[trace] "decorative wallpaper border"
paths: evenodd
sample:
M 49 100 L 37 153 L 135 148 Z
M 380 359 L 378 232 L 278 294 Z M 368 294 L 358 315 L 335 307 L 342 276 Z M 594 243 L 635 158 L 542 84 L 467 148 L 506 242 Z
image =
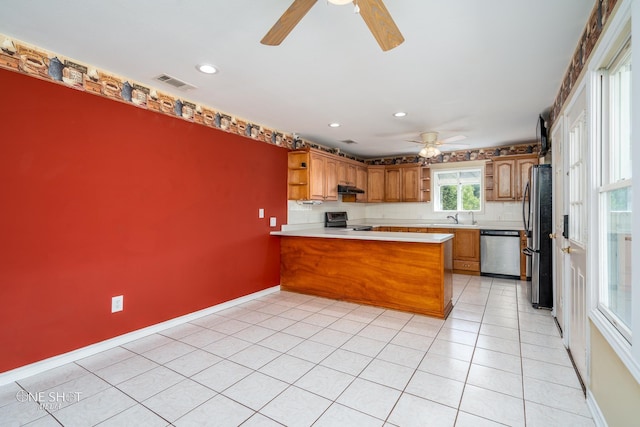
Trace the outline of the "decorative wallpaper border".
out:
M 617 3 L 617 0 L 597 0 L 577 46 L 567 70 L 563 78 L 562 84 L 550 111 L 549 124 L 548 128 L 551 128 L 562 109 L 579 77 L 599 38 L 606 23 Z
M 434 158 L 424 159 L 416 155 L 364 160 L 335 148 L 331 148 L 298 138 L 295 134 L 282 132 L 188 100 L 113 74 L 63 56 L 39 48 L 0 34 L 3 41 L 0 47 L 0 67 L 63 85 L 73 89 L 100 96 L 173 117 L 224 131 L 255 140 L 290 149 L 310 147 L 370 165 L 383 165 L 409 163 L 418 163 L 427 164 L 489 159 L 500 156 L 538 152 L 538 144 L 534 143 L 444 153 Z
M 420 163 L 424 165 L 444 163 L 450 163 L 479 160 L 489 160 L 497 157 L 513 155 L 539 153 L 539 143 L 534 142 L 509 146 L 503 146 L 466 150 L 460 150 L 452 152 L 443 153 L 433 158 L 425 159 L 416 155 L 410 156 L 388 157 L 377 159 L 371 159 L 364 161 L 368 165 L 385 165 L 415 163 Z

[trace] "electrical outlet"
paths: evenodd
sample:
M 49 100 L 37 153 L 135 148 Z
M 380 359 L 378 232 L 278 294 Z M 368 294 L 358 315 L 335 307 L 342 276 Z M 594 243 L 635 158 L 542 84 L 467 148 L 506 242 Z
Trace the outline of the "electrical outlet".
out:
M 277 221 L 276 217 L 270 217 L 270 227 L 276 227 L 277 223 Z
M 263 208 L 260 208 L 259 211 L 259 218 L 261 218 L 261 219 L 265 217 L 265 213 Z
M 118 296 L 112 297 L 112 301 L 111 310 L 112 313 L 123 311 L 123 295 Z

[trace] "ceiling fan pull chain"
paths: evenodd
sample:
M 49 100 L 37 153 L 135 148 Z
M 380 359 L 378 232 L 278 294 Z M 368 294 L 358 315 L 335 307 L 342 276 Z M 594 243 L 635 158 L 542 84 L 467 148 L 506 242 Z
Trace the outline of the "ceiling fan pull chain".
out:
M 355 0 L 354 14 L 359 14 L 360 10 L 360 8 L 359 8 L 357 0 Z

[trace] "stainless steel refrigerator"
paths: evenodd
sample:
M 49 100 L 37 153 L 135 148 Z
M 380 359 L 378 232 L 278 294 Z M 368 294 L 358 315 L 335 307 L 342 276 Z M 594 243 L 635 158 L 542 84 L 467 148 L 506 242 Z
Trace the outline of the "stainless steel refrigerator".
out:
M 528 246 L 523 251 L 526 255 L 531 257 L 531 281 L 529 285 L 529 298 L 534 308 L 553 308 L 552 243 L 551 237 L 553 216 L 552 209 L 552 170 L 550 164 L 534 165 L 531 170 L 531 180 L 526 186 L 523 201 L 523 215 L 524 227 L 528 237 Z

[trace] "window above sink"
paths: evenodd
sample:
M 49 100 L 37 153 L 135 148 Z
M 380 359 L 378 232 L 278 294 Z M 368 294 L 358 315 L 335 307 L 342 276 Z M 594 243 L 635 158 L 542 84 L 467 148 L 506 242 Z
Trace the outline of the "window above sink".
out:
M 483 203 L 482 197 L 483 179 L 483 170 L 479 167 L 473 168 L 462 168 L 456 169 L 434 170 L 432 175 L 434 210 L 436 212 L 478 212 L 482 211 Z

